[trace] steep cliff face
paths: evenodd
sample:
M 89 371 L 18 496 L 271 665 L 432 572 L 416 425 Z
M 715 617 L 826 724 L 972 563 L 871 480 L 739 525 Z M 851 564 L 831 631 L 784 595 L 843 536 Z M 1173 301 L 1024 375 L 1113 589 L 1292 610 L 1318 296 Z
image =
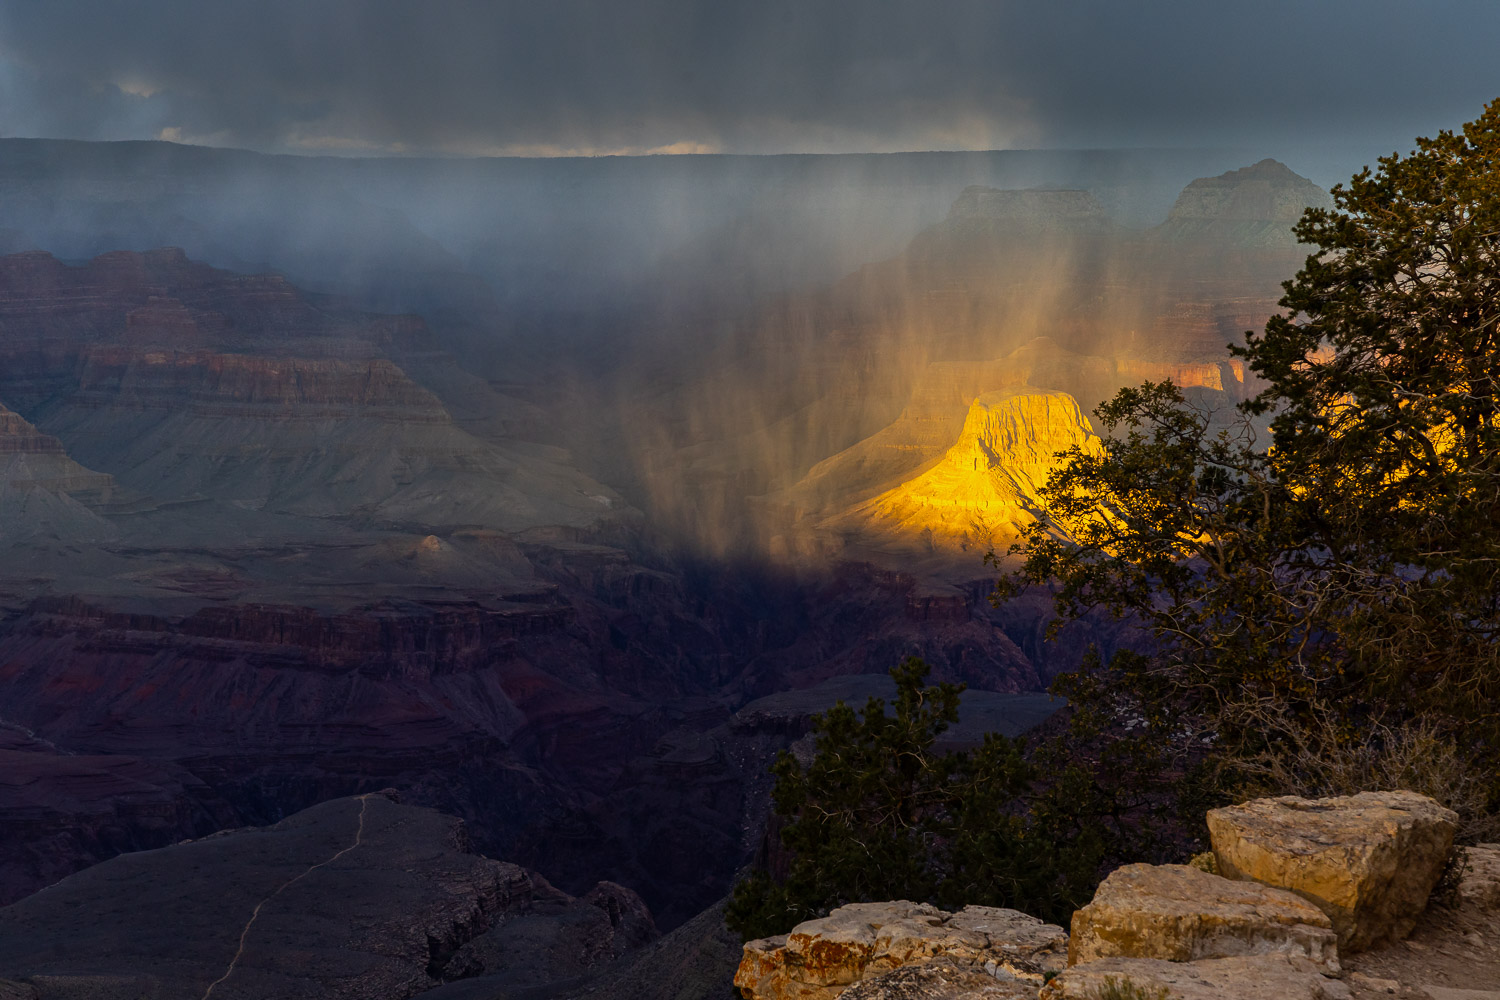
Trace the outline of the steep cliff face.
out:
M 326 798 L 386 785 L 469 819 L 477 844 L 540 870 L 573 893 L 607 877 L 641 892 L 667 927 L 720 897 L 758 843 L 773 755 L 805 730 L 805 715 L 833 704 L 833 694 L 767 719 L 763 702 L 742 725 L 729 717 L 751 698 L 856 674 L 878 679 L 907 653 L 926 656 L 944 679 L 966 682 L 973 692 L 1037 690 L 1046 678 L 994 620 L 980 587 L 936 599 L 910 577 L 853 566 L 810 587 L 774 592 L 774 582 L 750 586 L 743 566 L 713 574 L 635 564 L 626 553 L 595 545 L 555 542 L 524 548 L 540 578 L 504 601 L 478 592 L 470 603 L 423 598 L 435 589 L 409 583 L 389 602 L 335 613 L 220 599 L 184 616 L 174 611 L 204 600 L 36 601 L 0 621 L 0 721 L 36 733 L 7 766 L 22 787 L 0 789 L 46 808 L 0 835 L 0 847 L 23 863 L 0 869 L 0 903 L 90 862 L 212 828 L 268 822 Z M 114 774 L 142 778 L 119 808 L 96 809 L 79 790 L 93 787 L 112 800 L 124 793 Z M 222 582 L 182 576 L 178 586 L 216 594 Z
M 937 544 L 984 550 L 1006 538 L 1016 536 L 1035 519 L 1041 487 L 1059 463 L 1056 454 L 1076 448 L 1090 454 L 1099 451 L 1099 441 L 1074 398 L 1066 393 L 1021 389 L 988 393 L 975 398 L 957 441 L 937 463 L 913 479 L 875 497 L 853 511 L 884 527 L 909 535 L 927 535 Z

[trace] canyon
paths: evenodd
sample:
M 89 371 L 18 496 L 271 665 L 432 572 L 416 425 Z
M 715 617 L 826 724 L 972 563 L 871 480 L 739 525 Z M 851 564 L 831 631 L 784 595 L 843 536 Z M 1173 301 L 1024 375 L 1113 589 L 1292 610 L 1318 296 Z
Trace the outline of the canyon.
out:
M 1040 692 L 1092 642 L 1108 650 L 1135 640 L 1116 624 L 1090 621 L 1045 644 L 1045 594 L 991 608 L 985 555 L 1030 523 L 1056 451 L 1099 447 L 1088 412 L 1122 386 L 1168 377 L 1222 419 L 1256 384 L 1223 347 L 1265 320 L 1302 252 L 1288 235 L 1297 213 L 1327 195 L 1273 160 L 1172 188 L 1131 160 L 957 158 L 903 188 L 887 177 L 858 190 L 870 214 L 849 223 L 826 206 L 797 229 L 795 207 L 820 201 L 843 175 L 803 180 L 748 206 L 722 203 L 739 173 L 688 184 L 700 228 L 673 250 L 619 208 L 630 192 L 673 190 L 688 165 L 622 163 L 608 183 L 588 173 L 585 236 L 615 235 L 554 274 L 577 245 L 556 235 L 525 259 L 526 227 L 491 231 L 434 201 L 421 212 L 397 196 L 415 166 L 307 163 L 299 178 L 273 163 L 241 177 L 246 206 L 286 182 L 281 231 L 221 199 L 217 178 L 240 154 L 126 148 L 66 150 L 0 139 L 8 256 L 0 258 L 0 794 L 0 907 L 106 860 L 237 827 L 277 825 L 303 810 L 396 788 L 403 803 L 460 817 L 475 851 L 525 868 L 572 900 L 604 881 L 638 894 L 656 927 L 669 932 L 715 904 L 763 844 L 772 758 L 806 736 L 812 713 L 886 690 L 884 672 L 908 654 L 927 658 L 937 678 L 968 684 L 958 741 L 1034 727 L 1058 707 Z M 828 249 L 818 268 L 763 270 L 798 238 Z M 527 190 L 523 164 L 442 166 L 441 171 L 511 171 L 508 190 Z M 616 262 L 589 286 L 597 254 Z M 563 164 L 580 176 L 609 165 Z

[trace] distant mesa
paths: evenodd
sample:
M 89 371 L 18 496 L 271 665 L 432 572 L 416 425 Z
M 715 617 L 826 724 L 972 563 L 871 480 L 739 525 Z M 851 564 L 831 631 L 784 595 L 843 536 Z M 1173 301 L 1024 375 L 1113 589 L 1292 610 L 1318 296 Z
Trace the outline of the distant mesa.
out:
M 1274 159 L 1266 158 L 1251 166 L 1194 181 L 1183 190 L 1157 234 L 1168 239 L 1229 239 L 1235 242 L 1257 245 L 1295 244 L 1291 229 L 1308 207 L 1331 207 L 1331 199 L 1327 192 Z

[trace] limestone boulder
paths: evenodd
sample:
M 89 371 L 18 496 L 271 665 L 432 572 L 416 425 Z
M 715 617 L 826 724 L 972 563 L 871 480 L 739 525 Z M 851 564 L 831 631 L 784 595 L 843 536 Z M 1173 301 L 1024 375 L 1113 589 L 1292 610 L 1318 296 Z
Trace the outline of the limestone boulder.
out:
M 1500 910 L 1500 844 L 1492 843 L 1472 846 L 1465 849 L 1466 868 L 1459 887 L 1459 895 L 1463 904 L 1483 910 L 1491 909 Z
M 1241 805 L 1209 811 L 1207 820 L 1219 872 L 1224 875 L 1292 890 L 1327 912 L 1345 952 L 1361 951 L 1381 942 L 1404 939 L 1419 918 L 1452 850 L 1458 815 L 1425 796 L 1404 790 L 1310 800 L 1293 796 L 1254 800 Z
M 1072 967 L 1051 981 L 1040 991 L 1040 1000 L 1097 1000 L 1113 981 L 1117 986 L 1129 984 L 1139 988 L 1141 996 L 1170 1000 L 1348 1000 L 1352 993 L 1344 983 L 1325 977 L 1314 963 L 1289 954 L 1269 954 L 1180 962 L 1135 958 L 1111 958 Z
M 733 984 L 751 1000 L 833 1000 L 854 984 L 903 967 L 945 960 L 998 980 L 1027 982 L 1036 991 L 1048 971 L 1058 971 L 1065 965 L 1066 935 L 1062 929 L 1016 911 L 974 905 L 954 914 L 926 904 L 899 901 L 847 905 L 818 920 L 803 922 L 787 935 L 748 942 Z
M 1249 882 L 1234 881 L 1187 866 L 1132 864 L 1116 870 L 1097 888 L 1093 901 L 1073 914 L 1069 953 L 1069 967 L 1108 958 L 1147 958 L 1175 962 L 1284 953 L 1307 961 L 1322 971 L 1338 973 L 1336 940 L 1329 919 L 1320 909 L 1290 892 Z

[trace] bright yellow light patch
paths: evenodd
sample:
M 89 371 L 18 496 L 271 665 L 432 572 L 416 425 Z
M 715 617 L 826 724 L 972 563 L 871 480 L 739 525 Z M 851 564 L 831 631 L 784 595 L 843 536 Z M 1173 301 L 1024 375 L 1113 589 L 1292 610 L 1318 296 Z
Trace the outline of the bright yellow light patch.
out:
M 959 439 L 940 460 L 913 479 L 866 502 L 859 512 L 906 534 L 930 532 L 935 542 L 980 548 L 1017 535 L 1036 519 L 1040 491 L 1059 464 L 1056 454 L 1076 446 L 1089 454 L 1099 454 L 1103 446 L 1074 398 L 1065 392 L 1020 388 L 986 393 L 973 401 Z

